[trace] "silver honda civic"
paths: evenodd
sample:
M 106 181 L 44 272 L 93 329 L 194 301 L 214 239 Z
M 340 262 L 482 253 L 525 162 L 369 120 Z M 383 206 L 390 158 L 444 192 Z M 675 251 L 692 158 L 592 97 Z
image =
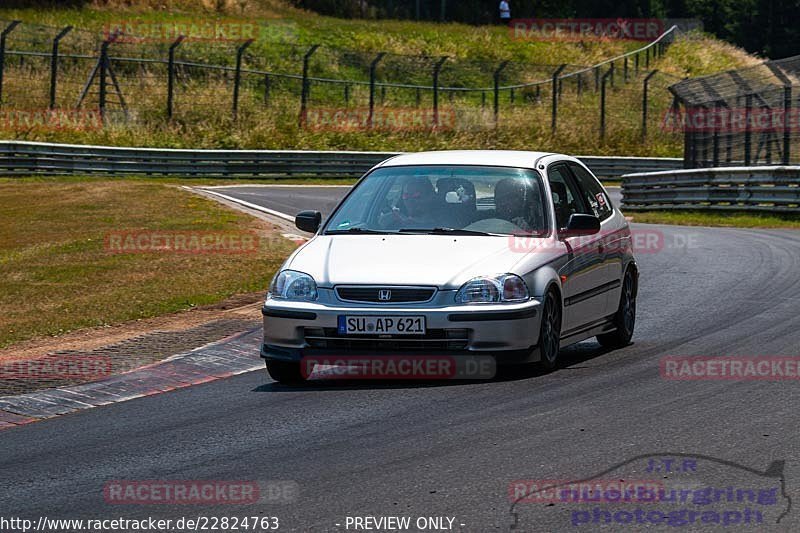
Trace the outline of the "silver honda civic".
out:
M 576 158 L 553 153 L 478 150 L 426 152 L 396 156 L 373 167 L 349 192 L 323 224 L 321 213 L 307 210 L 296 215 L 297 228 L 316 234 L 286 260 L 271 283 L 263 309 L 264 334 L 261 352 L 271 377 L 282 383 L 300 382 L 308 375 L 300 369 L 303 357 L 316 355 L 399 355 L 492 356 L 498 365 L 539 362 L 550 370 L 558 367 L 560 347 L 594 337 L 605 347 L 620 347 L 629 344 L 635 325 L 638 273 L 629 225 L 594 175 Z

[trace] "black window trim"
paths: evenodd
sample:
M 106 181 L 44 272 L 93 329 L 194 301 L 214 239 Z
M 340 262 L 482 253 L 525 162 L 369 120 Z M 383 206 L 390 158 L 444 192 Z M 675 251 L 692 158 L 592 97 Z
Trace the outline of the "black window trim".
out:
M 550 179 L 550 172 L 554 167 L 563 166 L 566 171 L 564 174 L 564 180 L 570 183 L 567 185 L 572 185 L 573 189 L 581 193 L 584 191 L 579 186 L 571 170 L 567 164 L 568 160 L 559 160 L 549 164 L 547 168 L 547 172 L 548 188 L 550 185 L 549 181 Z M 578 194 L 575 200 L 579 205 L 582 214 L 592 214 L 586 205 L 585 200 L 582 194 Z M 553 205 L 553 200 L 551 196 L 549 203 Z M 564 228 L 558 228 L 559 232 Z M 556 219 L 556 226 L 558 223 Z
M 614 208 L 608 193 L 593 173 L 585 168 L 589 175 L 599 187 L 605 196 L 609 206 L 609 210 L 604 216 L 598 217 L 601 222 L 606 220 L 614 215 Z M 586 198 L 587 191 L 583 187 L 579 178 L 572 168 L 572 165 L 582 166 L 580 164 L 574 161 L 565 161 L 565 164 L 576 185 L 582 194 L 582 199 Z

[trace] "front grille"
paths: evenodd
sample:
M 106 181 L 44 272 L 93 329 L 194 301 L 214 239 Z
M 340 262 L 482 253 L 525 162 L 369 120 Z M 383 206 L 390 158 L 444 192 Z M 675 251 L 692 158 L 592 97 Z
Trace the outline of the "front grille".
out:
M 461 350 L 466 349 L 468 341 L 468 329 L 428 329 L 425 335 L 402 336 L 398 335 L 365 335 L 353 336 L 339 335 L 337 328 L 304 328 L 305 340 L 309 347 L 317 349 L 382 352 L 399 351 L 434 351 Z
M 425 287 L 337 287 L 336 292 L 339 299 L 345 301 L 360 302 L 383 303 L 400 303 L 427 302 L 432 298 L 435 292 L 435 288 Z M 381 295 L 386 296 L 388 290 L 388 299 L 382 299 Z

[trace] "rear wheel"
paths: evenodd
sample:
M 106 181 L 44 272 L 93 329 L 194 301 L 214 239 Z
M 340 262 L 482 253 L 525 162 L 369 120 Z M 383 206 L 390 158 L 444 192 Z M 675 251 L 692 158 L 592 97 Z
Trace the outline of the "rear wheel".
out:
M 267 373 L 276 381 L 283 384 L 298 384 L 304 382 L 305 379 L 301 372 L 301 368 L 300 363 L 283 361 L 267 360 L 266 363 Z
M 597 336 L 597 340 L 603 347 L 610 348 L 620 348 L 626 346 L 630 343 L 634 331 L 636 316 L 636 285 L 634 272 L 632 269 L 628 269 L 623 280 L 621 297 L 618 309 L 613 319 L 616 330 L 610 333 L 602 334 Z
M 539 339 L 539 345 L 541 357 L 541 363 L 546 369 L 550 370 L 557 369 L 559 362 L 560 339 L 561 331 L 561 307 L 559 299 L 555 291 L 549 290 L 545 298 L 543 308 Z

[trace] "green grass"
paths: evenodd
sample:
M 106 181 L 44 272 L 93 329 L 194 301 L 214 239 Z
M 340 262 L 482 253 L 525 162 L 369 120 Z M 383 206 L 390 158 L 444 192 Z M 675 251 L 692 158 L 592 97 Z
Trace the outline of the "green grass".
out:
M 800 229 L 800 217 L 795 214 L 785 214 L 753 213 L 736 211 L 707 212 L 703 211 L 675 210 L 677 211 L 634 211 L 625 214 L 633 217 L 634 222 L 641 223 L 663 224 L 697 226 L 748 228 L 773 228 Z
M 0 347 L 34 337 L 59 334 L 84 327 L 100 326 L 160 315 L 220 301 L 232 295 L 265 290 L 273 273 L 295 246 L 274 232 L 271 225 L 223 207 L 215 202 L 165 184 L 140 180 L 53 179 L 43 180 L 36 178 L 35 194 L 27 179 L 0 182 L 0 309 Z M 260 237 L 260 247 L 255 253 L 202 254 L 149 251 L 145 253 L 109 253 L 105 238 L 114 232 L 139 230 L 217 232 L 237 235 L 254 230 Z

